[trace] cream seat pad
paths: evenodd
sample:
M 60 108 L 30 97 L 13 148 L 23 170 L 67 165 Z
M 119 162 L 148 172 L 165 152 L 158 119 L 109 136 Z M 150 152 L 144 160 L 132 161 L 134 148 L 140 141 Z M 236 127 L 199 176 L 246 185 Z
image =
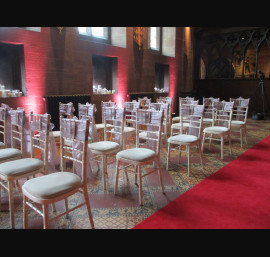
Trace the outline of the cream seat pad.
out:
M 198 139 L 198 137 L 192 135 L 182 134 L 180 135 L 178 135 L 170 137 L 168 140 L 169 143 L 174 143 L 179 144 L 181 142 L 185 143 L 189 143 L 196 142 Z
M 96 124 L 96 129 L 104 129 L 104 124 Z
M 2 142 L 0 142 L 0 148 L 4 148 L 5 146 L 6 145 Z
M 60 131 L 51 131 L 50 134 L 50 136 L 55 137 L 55 138 L 60 137 Z
M 203 130 L 203 132 L 210 133 L 221 133 L 228 132 L 229 130 L 229 128 L 217 126 L 211 126 L 213 127 L 208 127 Z
M 245 122 L 241 121 L 233 120 L 232 122 L 231 120 L 231 125 L 234 126 L 240 126 L 245 124 Z
M 0 164 L 0 174 L 5 176 L 7 177 L 11 177 L 21 175 L 32 172 L 36 170 L 38 170 L 44 167 L 44 163 L 41 160 L 33 158 L 22 158 L 24 159 L 20 159 L 12 161 L 7 162 Z
M 7 148 L 3 149 L 0 149 L 0 161 L 11 158 L 13 158 L 21 156 L 21 151 L 15 148 Z
M 115 149 L 119 148 L 120 145 L 118 143 L 110 141 L 100 141 L 98 142 L 93 143 L 89 144 L 88 143 L 88 147 L 90 150 L 94 150 L 104 152 L 110 151 Z
M 63 194 L 67 193 L 81 186 L 81 180 L 79 176 L 73 173 L 69 172 L 56 172 L 48 175 L 41 176 L 30 180 L 26 181 L 22 187 L 23 191 L 37 198 L 46 200 L 47 199 L 51 199 Z
M 116 158 L 118 158 L 118 157 L 133 161 L 137 161 L 139 162 L 146 161 L 154 157 L 155 156 L 155 152 L 152 150 L 145 148 L 132 148 L 130 149 L 124 150 L 117 153 Z
M 214 120 L 211 118 L 203 118 L 203 122 L 212 122 Z

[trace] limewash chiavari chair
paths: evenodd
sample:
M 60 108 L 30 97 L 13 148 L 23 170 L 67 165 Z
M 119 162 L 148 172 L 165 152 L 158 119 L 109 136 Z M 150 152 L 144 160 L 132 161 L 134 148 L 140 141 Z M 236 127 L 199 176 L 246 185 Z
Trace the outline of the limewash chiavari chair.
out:
M 240 133 L 240 138 L 241 146 L 242 148 L 243 142 L 242 144 L 243 138 L 243 133 L 244 131 L 246 145 L 247 143 L 247 132 L 246 127 L 248 111 L 249 107 L 249 103 L 250 99 L 249 98 L 245 99 L 240 97 L 236 99 L 230 98 L 230 102 L 234 102 L 234 107 L 232 116 L 231 129 L 238 129 Z
M 107 107 L 116 107 L 116 102 L 112 102 L 111 100 L 107 102 L 103 102 L 102 100 L 101 105 L 102 121 L 102 123 L 98 124 L 96 124 L 97 131 L 104 130 L 104 109 Z
M 79 119 L 88 119 L 90 120 L 89 131 L 89 138 L 88 136 L 89 143 L 98 141 L 97 136 L 97 130 L 95 120 L 96 107 L 95 104 L 85 103 L 87 104 L 80 104 L 79 102 L 78 107 L 78 115 Z
M 210 124 L 210 126 L 214 126 L 214 122 L 215 110 L 213 103 L 214 102 L 219 102 L 220 100 L 220 98 L 215 98 L 211 97 L 207 98 L 203 97 L 203 105 L 205 106 L 204 109 L 204 116 L 203 123 L 206 124 Z
M 218 109 L 216 110 L 216 114 L 214 124 L 214 126 L 212 126 L 204 128 L 203 132 L 202 147 L 202 153 L 204 149 L 204 143 L 207 138 L 209 141 L 209 150 L 210 148 L 211 140 L 220 141 L 221 143 L 221 160 L 223 160 L 224 156 L 224 143 L 227 138 L 229 145 L 230 154 L 232 154 L 231 141 L 231 134 L 230 136 L 231 128 L 231 123 L 233 110 L 234 102 L 227 102 L 225 101 L 221 102 L 223 106 L 222 110 Z
M 190 148 L 193 146 L 198 146 L 201 161 L 202 169 L 203 167 L 203 162 L 201 148 L 201 139 L 203 119 L 204 105 L 198 105 L 182 104 L 180 112 L 181 115 L 180 120 L 180 132 L 178 135 L 172 136 L 168 139 L 167 163 L 167 171 L 169 167 L 170 155 L 171 150 L 175 150 L 179 151 L 178 162 L 180 161 L 181 152 L 187 152 L 188 170 L 188 177 L 190 173 Z M 181 150 L 183 145 L 186 150 Z M 185 125 L 186 122 L 189 126 L 185 127 L 184 123 Z M 173 149 L 172 146 L 177 146 Z
M 174 135 L 179 134 L 181 125 L 181 116 L 184 120 L 183 121 L 184 130 L 189 126 L 189 122 L 185 122 L 186 117 L 187 117 L 185 112 L 183 116 L 182 113 L 183 112 L 188 111 L 191 109 L 187 107 L 190 105 L 197 105 L 199 104 L 199 100 L 197 100 L 183 99 L 185 100 L 181 100 L 179 106 L 179 114 L 180 114 L 179 118 L 179 122 L 177 123 L 173 123 L 171 126 L 171 130 L 170 135 L 172 136 Z M 183 108 L 183 106 L 185 107 L 187 108 Z
M 144 97 L 142 98 L 138 98 L 138 102 L 140 103 L 140 108 L 143 109 L 148 109 L 149 107 L 150 102 L 151 104 L 151 98 Z
M 126 149 L 126 145 L 127 137 L 134 134 L 135 136 L 136 132 L 136 109 L 141 107 L 139 102 L 124 102 L 124 106 L 126 113 L 125 117 L 126 121 L 126 123 L 124 129 L 123 150 L 124 149 Z
M 0 133 L 2 141 L 0 141 L 0 149 L 8 147 L 7 146 L 7 108 L 0 107 Z
M 50 119 L 50 115 L 48 114 L 41 115 L 30 113 L 30 124 L 29 131 L 30 129 L 31 153 L 31 158 L 22 158 L 5 162 L 0 164 L 0 174 L 1 186 L 8 191 L 9 197 L 10 222 L 12 228 L 15 228 L 14 217 L 14 205 L 13 201 L 14 197 L 14 186 L 17 186 L 21 193 L 21 187 L 19 184 L 19 179 L 29 179 L 30 176 L 34 176 L 39 173 L 46 174 L 48 173 L 48 147 L 49 141 Z M 21 148 L 23 144 L 23 137 L 24 111 L 20 111 L 15 120 L 16 124 L 12 120 L 12 126 L 17 128 L 15 134 L 15 130 L 13 127 L 12 140 L 15 138 L 19 140 Z M 35 155 L 37 155 L 36 151 L 40 151 L 40 158 L 35 158 Z
M 180 111 L 180 105 L 183 104 L 192 104 L 192 102 L 196 100 L 195 99 L 194 97 L 188 97 L 188 96 L 184 98 L 183 97 L 179 97 L 179 109 Z M 172 124 L 176 123 L 180 123 L 180 112 L 179 112 L 179 116 L 177 116 L 173 118 L 172 119 Z
M 135 179 L 137 184 L 137 176 L 139 176 L 139 201 L 140 205 L 143 205 L 143 199 L 142 178 L 154 172 L 154 171 L 158 171 L 159 175 L 160 183 L 162 191 L 164 194 L 164 189 L 161 171 L 160 158 L 161 133 L 162 129 L 163 117 L 163 111 L 158 111 L 141 109 L 137 109 L 136 118 L 136 148 L 132 148 L 121 151 L 117 153 L 116 158 L 116 166 L 115 185 L 114 194 L 117 194 L 119 171 L 123 169 L 126 173 L 128 172 L 135 173 Z M 153 169 L 152 171 L 142 174 L 142 165 L 152 164 L 153 162 L 157 163 L 158 167 L 157 169 Z M 147 130 L 145 138 L 146 143 L 144 147 L 140 147 L 140 140 L 139 135 L 141 132 L 145 132 L 145 126 Z M 135 170 L 127 169 L 131 166 L 134 166 Z M 127 164 L 120 167 L 120 162 Z
M 67 103 L 67 104 L 59 102 L 59 120 L 60 122 L 61 118 L 67 118 L 72 119 L 74 116 L 75 109 L 73 103 L 71 102 Z M 57 140 L 60 140 L 60 130 L 56 131 L 52 131 L 50 132 L 50 136 L 54 137 L 56 141 Z
M 111 107 L 104 107 L 104 141 L 100 141 L 88 144 L 88 148 L 95 157 L 96 160 L 102 157 L 102 170 L 103 176 L 104 192 L 106 189 L 107 164 L 107 157 L 110 155 L 115 154 L 121 150 L 123 146 L 124 128 L 125 124 L 125 108 Z
M 34 210 L 43 217 L 43 228 L 48 230 L 50 222 L 63 216 L 65 214 L 68 219 L 68 214 L 76 209 L 86 205 L 91 227 L 94 228 L 94 223 L 91 210 L 86 181 L 87 179 L 86 169 L 87 163 L 87 152 L 89 129 L 89 120 L 82 120 L 62 118 L 60 121 L 60 144 L 61 166 L 61 171 L 52 173 L 26 181 L 22 187 L 23 195 L 24 228 L 28 228 L 28 207 Z M 49 212 L 48 205 L 61 201 L 61 200 L 65 200 L 65 211 L 51 218 L 49 216 Z M 85 201 L 70 209 L 68 205 L 68 197 L 80 192 L 84 197 Z M 72 161 L 81 167 L 81 174 L 78 175 L 64 169 L 66 160 Z M 37 204 L 42 206 L 42 210 L 37 208 Z M 74 142 L 70 145 L 65 143 L 70 141 Z

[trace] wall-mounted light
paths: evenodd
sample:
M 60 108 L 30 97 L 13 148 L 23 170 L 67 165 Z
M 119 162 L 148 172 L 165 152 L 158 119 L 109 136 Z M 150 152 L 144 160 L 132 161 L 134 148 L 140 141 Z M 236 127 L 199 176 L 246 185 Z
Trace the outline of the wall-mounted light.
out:
M 59 34 L 62 34 L 62 31 L 64 27 L 57 27 L 57 28 L 59 32 Z

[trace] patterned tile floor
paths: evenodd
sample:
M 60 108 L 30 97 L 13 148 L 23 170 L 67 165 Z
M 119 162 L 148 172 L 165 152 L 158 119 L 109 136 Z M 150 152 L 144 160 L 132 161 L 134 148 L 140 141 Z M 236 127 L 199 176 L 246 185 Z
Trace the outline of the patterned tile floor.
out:
M 235 131 L 232 132 L 232 156 L 229 155 L 228 143 L 224 147 L 224 160 L 220 160 L 220 148 L 218 142 L 213 142 L 209 151 L 206 143 L 203 157 L 204 163 L 204 169 L 201 168 L 198 150 L 194 147 L 191 153 L 191 169 L 189 178 L 187 174 L 186 155 L 182 154 L 179 165 L 177 162 L 177 153 L 172 151 L 169 171 L 165 170 L 166 158 L 166 148 L 161 152 L 162 166 L 162 171 L 165 188 L 165 195 L 161 193 L 157 172 L 143 178 L 143 194 L 144 206 L 139 206 L 138 191 L 138 187 L 134 182 L 134 177 L 130 173 L 128 181 L 123 173 L 120 173 L 118 191 L 118 195 L 114 196 L 114 182 L 115 162 L 110 163 L 108 167 L 107 191 L 104 193 L 102 175 L 93 162 L 93 172 L 88 174 L 88 188 L 94 221 L 96 229 L 130 229 L 155 212 L 191 188 L 210 175 L 214 173 L 257 143 L 266 137 L 270 135 L 270 120 L 263 121 L 256 121 L 248 118 L 248 144 L 243 144 L 243 148 L 240 147 L 239 134 Z M 91 229 L 85 206 L 70 213 L 70 219 L 63 217 L 51 223 L 49 228 L 56 229 Z M 9 229 L 8 195 L 2 189 L 2 208 L 0 212 L 0 229 Z M 15 197 L 15 221 L 16 229 L 23 229 L 22 197 L 19 195 Z M 29 211 L 29 228 L 34 229 L 41 229 L 43 224 L 41 216 L 32 211 Z M 80 201 L 80 196 L 70 196 L 69 204 L 70 208 Z M 128 142 L 128 148 L 134 147 L 134 138 L 130 138 Z M 56 206 L 57 211 L 63 210 L 63 203 L 59 202 Z M 146 169 L 153 169 L 150 165 Z

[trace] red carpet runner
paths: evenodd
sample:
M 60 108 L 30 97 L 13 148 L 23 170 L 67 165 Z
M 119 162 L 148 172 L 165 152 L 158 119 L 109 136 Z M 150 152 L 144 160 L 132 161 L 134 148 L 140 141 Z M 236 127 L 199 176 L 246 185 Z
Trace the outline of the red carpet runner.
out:
M 214 174 L 210 176 L 158 211 L 134 227 L 134 229 L 270 229 L 270 136 L 269 136 L 233 161 L 222 168 Z

